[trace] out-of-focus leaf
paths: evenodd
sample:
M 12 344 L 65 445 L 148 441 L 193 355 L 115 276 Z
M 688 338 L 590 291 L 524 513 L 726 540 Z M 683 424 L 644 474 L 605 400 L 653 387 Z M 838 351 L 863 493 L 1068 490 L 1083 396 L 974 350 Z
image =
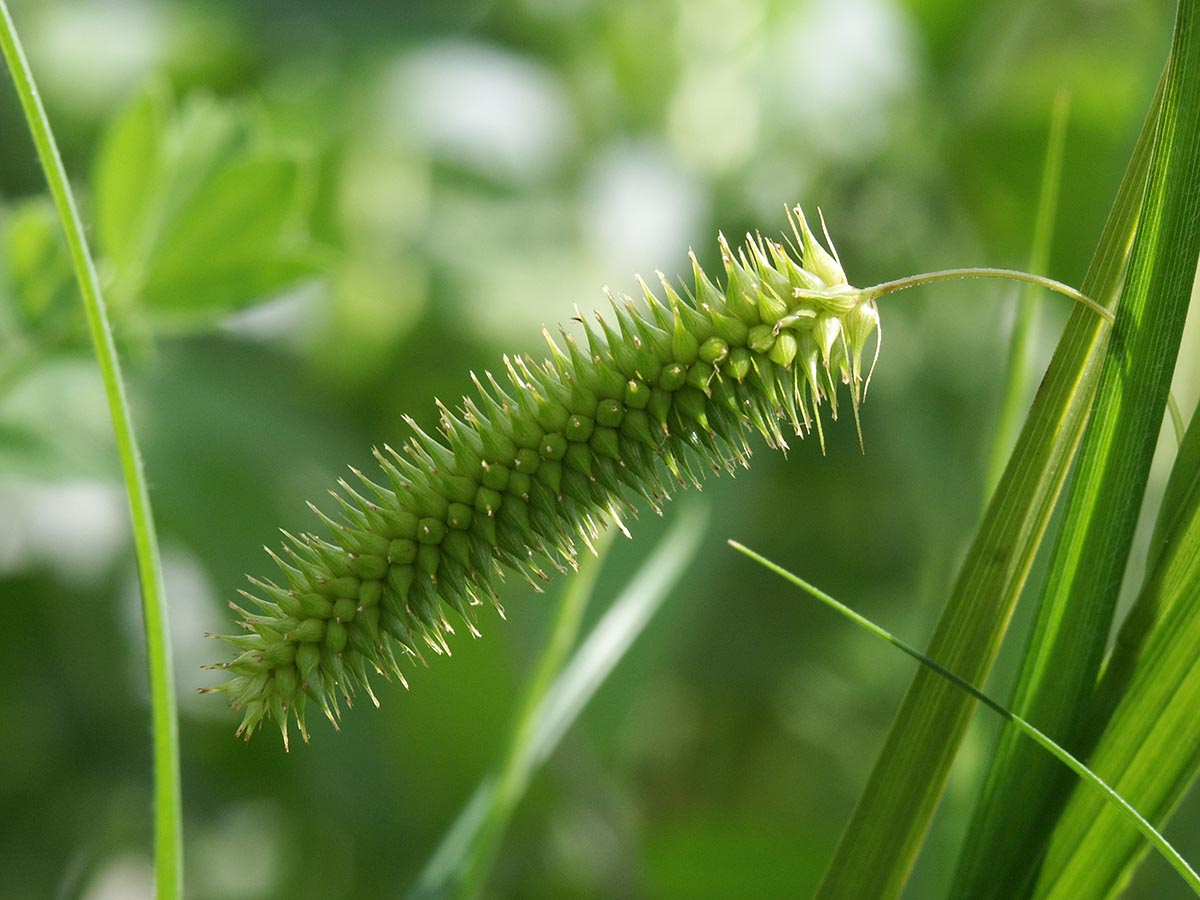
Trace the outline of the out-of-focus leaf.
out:
M 1018 306 L 1011 336 L 1003 398 L 989 456 L 987 486 L 988 495 L 995 488 L 1016 438 L 1035 373 L 1031 361 L 1035 351 L 1042 299 L 1035 284 L 1025 284 L 1017 296 Z M 1029 272 L 1043 274 L 1047 271 L 1062 178 L 1062 166 L 1070 104 L 1070 94 L 1061 90 L 1056 97 L 1052 111 L 1038 204 L 1027 268 Z
M 70 259 L 54 209 L 48 198 L 41 197 L 30 200 L 10 209 L 0 221 L 0 283 L 13 303 L 0 314 L 0 333 L 6 330 L 25 332 L 31 339 L 47 331 L 60 333 L 73 327 L 82 336 L 83 321 L 77 306 Z
M 678 578 L 694 556 L 705 529 L 706 513 L 697 501 L 678 511 L 676 523 L 560 671 L 518 732 L 501 771 L 487 775 L 445 836 L 409 896 L 411 900 L 438 900 L 453 896 L 470 896 L 479 889 L 487 867 L 470 866 L 484 842 L 494 851 L 499 835 L 491 829 L 502 828 L 535 774 L 665 600 Z
M 6 473 L 43 474 L 37 470 L 49 455 L 49 448 L 45 437 L 26 427 L 21 423 L 9 423 L 0 418 L 0 470 Z
M 242 160 L 223 168 L 179 213 L 155 255 L 140 297 L 145 307 L 159 313 L 193 316 L 200 312 L 218 313 L 242 307 L 316 271 L 317 260 L 310 256 L 292 254 L 282 247 L 298 195 L 300 168 L 296 160 L 280 155 L 266 155 Z
M 0 476 L 26 476 L 46 480 L 90 478 L 114 479 L 119 476 L 113 453 L 111 427 L 103 400 L 102 386 L 90 359 L 60 356 L 56 361 L 40 365 L 9 390 L 0 393 Z
M 239 104 L 202 94 L 187 97 L 181 104 L 168 125 L 166 148 L 169 164 L 162 186 L 164 197 L 163 220 L 170 220 L 225 166 L 251 151 L 256 141 L 246 110 Z
M 191 97 L 176 111 L 167 110 L 164 92 L 151 87 L 135 98 L 107 134 L 96 170 L 95 206 L 113 286 L 114 306 L 122 316 L 144 315 L 154 327 L 202 327 L 224 314 L 266 298 L 322 269 L 326 261 L 314 248 L 301 220 L 310 197 L 308 170 L 293 153 L 277 146 L 263 135 L 242 106 L 204 96 Z
M 93 170 L 93 196 L 97 234 L 100 249 L 114 267 L 127 266 L 145 238 L 147 211 L 154 206 L 165 161 L 164 134 L 166 123 L 166 99 L 164 90 L 159 84 L 152 84 L 135 96 L 110 124 L 103 135 Z
M 215 259 L 210 265 L 191 267 L 178 271 L 172 279 L 148 283 L 145 294 L 146 306 L 152 309 L 156 324 L 165 327 L 202 324 L 217 315 L 243 308 L 268 297 L 305 278 L 321 271 L 322 263 L 319 255 L 281 254 L 260 256 L 240 255 L 227 259 Z
M 484 883 L 509 821 L 530 777 L 528 744 L 538 727 L 538 712 L 547 692 L 560 674 L 576 641 L 582 620 L 613 538 L 612 532 L 603 535 L 597 547 L 597 556 L 583 558 L 575 578 L 564 588 L 555 619 L 533 675 L 522 696 L 506 752 L 496 772 L 489 773 L 451 828 L 435 853 L 416 890 L 432 893 L 471 892 L 473 884 L 475 894 Z
M 430 288 L 428 267 L 418 254 L 401 254 L 393 248 L 388 256 L 344 254 L 330 280 L 329 319 L 323 330 L 327 339 L 314 343 L 312 350 L 316 364 L 343 384 L 365 385 L 379 378 L 379 373 L 394 359 L 397 344 L 412 327 L 424 309 Z M 355 353 L 350 355 L 341 350 L 346 346 L 355 346 Z
M 295 160 L 278 155 L 269 155 L 242 160 L 223 168 L 197 196 L 177 214 L 162 243 L 157 248 L 149 282 L 168 281 L 206 266 L 242 256 L 257 255 L 270 248 L 294 206 L 299 169 Z

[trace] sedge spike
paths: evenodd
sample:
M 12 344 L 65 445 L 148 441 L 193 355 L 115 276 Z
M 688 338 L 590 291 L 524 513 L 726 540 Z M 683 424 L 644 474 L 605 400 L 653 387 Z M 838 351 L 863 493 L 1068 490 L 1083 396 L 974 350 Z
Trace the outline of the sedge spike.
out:
M 307 742 L 306 709 L 315 709 L 335 725 L 360 692 L 377 705 L 369 673 L 407 685 L 399 662 L 426 664 L 426 651 L 449 656 L 456 622 L 478 636 L 477 608 L 487 603 L 502 615 L 497 582 L 513 571 L 539 590 L 551 570 L 575 569 L 579 544 L 588 549 L 610 520 L 624 531 L 638 498 L 659 514 L 670 484 L 699 486 L 703 477 L 747 463 L 749 434 L 759 432 L 770 447 L 787 450 L 781 422 L 801 437 L 815 429 L 824 447 L 822 404 L 837 419 L 837 384 L 846 384 L 856 423 L 877 355 L 880 331 L 876 298 L 909 282 L 859 289 L 850 285 L 822 222 L 828 249 L 820 244 L 798 206 L 788 216 L 795 239 L 779 243 L 751 234 L 737 251 L 720 237 L 725 287 L 710 279 L 690 253 L 693 281 L 677 289 L 660 273 L 660 293 L 638 278 L 643 302 L 609 294 L 610 316 L 596 315 L 598 328 L 576 310 L 583 341 L 563 331 L 561 345 L 544 331 L 553 358 L 540 365 L 525 356 L 505 356 L 501 376 L 470 374 L 477 393 L 456 410 L 437 402 L 439 427 L 428 433 L 406 418 L 413 435 L 401 450 L 374 451 L 381 473 L 374 480 L 352 469 L 359 490 L 339 478 L 334 517 L 313 509 L 330 534 L 288 533 L 280 554 L 268 550 L 282 580 L 253 579 L 244 595 L 253 612 L 236 605 L 242 633 L 217 637 L 232 646 L 234 659 L 215 665 L 231 678 L 204 691 L 224 694 L 243 718 L 237 733 L 247 739 L 261 726 L 274 723 L 287 746 L 291 721 Z M 875 355 L 863 356 L 874 336 Z

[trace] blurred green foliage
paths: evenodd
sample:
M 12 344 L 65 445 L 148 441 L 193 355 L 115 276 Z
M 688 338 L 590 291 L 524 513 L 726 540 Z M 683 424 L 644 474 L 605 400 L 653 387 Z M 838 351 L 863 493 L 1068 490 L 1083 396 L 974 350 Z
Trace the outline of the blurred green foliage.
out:
M 85 209 L 125 359 L 164 545 L 181 700 L 188 895 L 194 898 L 375 898 L 401 895 L 504 744 L 512 699 L 546 633 L 550 604 L 515 582 L 506 591 L 507 624 L 485 616 L 484 635 L 413 675 L 411 693 L 385 687 L 382 712 L 360 709 L 287 756 L 269 735 L 246 746 L 231 738 L 237 717 L 194 689 L 217 680 L 198 668 L 221 654 L 202 632 L 227 630 L 241 573 L 259 571 L 278 527 L 313 528 L 303 499 L 319 500 L 345 464 L 365 465 L 371 445 L 403 436 L 402 413 L 430 423 L 435 395 L 452 401 L 505 351 L 540 353 L 538 328 L 601 304 L 600 285 L 630 290 L 634 271 L 684 271 L 688 246 L 713 265 L 716 232 L 780 231 L 786 202 L 823 207 L 852 280 L 862 284 L 945 265 L 1019 265 L 1028 252 L 1050 107 L 1060 87 L 1074 98 L 1049 276 L 1079 281 L 1168 46 L 1169 2 L 951 3 L 940 0 L 479 0 L 457 4 L 167 0 L 27 0 L 11 3 Z M 891 299 L 882 312 L 887 340 L 864 413 L 865 456 L 849 422 L 827 429 L 828 455 L 806 442 L 785 458 L 758 449 L 753 471 L 705 486 L 713 514 L 705 552 L 553 758 L 517 813 L 492 882 L 493 897 L 793 897 L 812 889 L 864 781 L 910 668 L 723 547 L 734 536 L 824 587 L 915 643 L 926 637 L 977 517 L 1013 305 L 1005 288 L 970 284 Z M 150 753 L 133 561 L 104 410 L 63 248 L 11 90 L 0 90 L 0 602 L 5 613 L 0 673 L 0 897 L 149 897 Z M 908 895 L 920 899 L 945 891 L 994 724 L 983 719 L 966 747 Z M 647 514 L 605 567 L 594 615 L 664 528 Z M 1200 808 L 1192 798 L 1167 831 L 1184 855 L 1200 855 Z M 1128 896 L 1182 897 L 1170 873 L 1149 863 Z M 1176 386 L 1185 410 L 1197 401 L 1194 332 Z M 1047 315 L 1047 348 L 1062 316 Z

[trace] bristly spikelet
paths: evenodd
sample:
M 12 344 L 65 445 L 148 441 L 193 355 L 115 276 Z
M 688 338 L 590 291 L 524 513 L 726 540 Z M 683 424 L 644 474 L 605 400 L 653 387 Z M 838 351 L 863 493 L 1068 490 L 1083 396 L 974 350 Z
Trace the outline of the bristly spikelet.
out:
M 694 288 L 677 290 L 660 274 L 661 292 L 641 283 L 643 302 L 611 297 L 612 315 L 592 325 L 581 317 L 585 340 L 562 331 L 560 342 L 546 332 L 552 358 L 540 364 L 527 357 L 505 357 L 503 377 L 471 375 L 478 394 L 454 410 L 438 402 L 440 436 L 428 435 L 409 419 L 414 436 L 402 450 L 375 450 L 383 484 L 352 469 L 358 487 L 339 479 L 337 519 L 311 507 L 332 535 L 288 534 L 280 556 L 268 550 L 280 571 L 279 581 L 251 579 L 247 610 L 235 604 L 245 634 L 220 637 L 238 651 L 234 660 L 214 666 L 233 675 L 218 688 L 244 716 L 238 732 L 248 738 L 267 718 L 276 721 L 287 744 L 290 718 L 307 741 L 306 701 L 311 700 L 337 728 L 341 699 L 348 705 L 359 688 L 378 704 L 369 684 L 370 671 L 405 682 L 400 660 L 449 653 L 450 610 L 478 635 L 474 608 L 487 600 L 501 611 L 494 584 L 509 567 L 537 586 L 551 570 L 574 566 L 578 540 L 588 546 L 610 515 L 619 524 L 638 496 L 656 511 L 668 495 L 666 482 L 699 485 L 700 475 L 748 462 L 747 433 L 758 430 L 772 447 L 786 449 L 781 420 L 799 435 L 821 427 L 820 405 L 826 398 L 836 418 L 836 378 L 847 384 L 855 412 L 866 386 L 862 370 L 863 350 L 879 323 L 875 301 L 849 285 L 833 248 L 823 249 L 797 207 L 789 246 L 750 235 L 737 253 L 720 237 L 726 287 L 718 289 L 692 256 Z

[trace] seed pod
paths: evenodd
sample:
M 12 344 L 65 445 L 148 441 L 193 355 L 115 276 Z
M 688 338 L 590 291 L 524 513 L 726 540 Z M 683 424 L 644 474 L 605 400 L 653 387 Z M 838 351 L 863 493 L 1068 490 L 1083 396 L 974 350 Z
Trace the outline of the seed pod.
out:
M 662 278 L 663 299 L 642 282 L 643 305 L 612 296 L 612 317 L 584 323 L 586 348 L 564 333 L 565 352 L 546 331 L 552 359 L 540 364 L 523 357 L 504 357 L 505 385 L 490 373 L 473 379 L 477 393 L 454 411 L 438 402 L 440 434 L 432 437 L 408 419 L 413 435 L 401 451 L 374 452 L 383 474 L 379 483 L 352 469 L 359 489 L 339 479 L 340 521 L 317 511 L 332 537 L 290 536 L 275 559 L 281 582 L 251 578 L 253 613 L 234 605 L 246 634 L 222 637 L 238 651 L 234 660 L 216 665 L 234 677 L 216 687 L 244 717 L 237 732 L 247 738 L 267 719 L 275 720 L 287 744 L 290 719 L 307 741 L 306 702 L 311 700 L 336 727 L 342 699 L 349 705 L 360 688 L 373 700 L 368 671 L 405 681 L 401 662 L 449 652 L 450 612 L 477 635 L 476 608 L 487 601 L 500 609 L 494 582 L 503 566 L 537 585 L 575 563 L 576 537 L 589 547 L 608 517 L 623 520 L 639 496 L 657 511 L 670 482 L 699 484 L 698 474 L 746 463 L 748 432 L 759 431 L 771 447 L 787 448 L 779 422 L 786 419 L 798 436 L 821 426 L 820 407 L 827 398 L 836 418 L 835 385 L 845 382 L 856 410 L 863 388 L 862 351 L 879 325 L 874 301 L 849 285 L 835 254 L 822 248 L 796 208 L 794 256 L 781 245 L 752 235 L 736 253 L 723 238 L 719 241 L 727 280 L 724 292 L 706 276 L 692 255 L 694 283 L 678 291 Z

